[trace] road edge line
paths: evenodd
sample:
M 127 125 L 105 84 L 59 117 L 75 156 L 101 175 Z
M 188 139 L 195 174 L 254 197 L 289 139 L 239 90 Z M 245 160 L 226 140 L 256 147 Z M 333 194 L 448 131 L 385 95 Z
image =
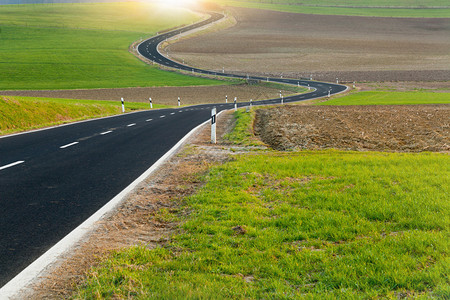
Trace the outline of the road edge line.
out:
M 91 231 L 95 223 L 103 218 L 125 200 L 126 196 L 165 162 L 180 149 L 183 144 L 198 130 L 210 121 L 209 119 L 194 128 L 181 139 L 167 152 L 160 158 L 148 169 L 118 194 L 86 220 L 38 258 L 2 287 L 0 289 L 0 300 L 14 299 L 16 297 L 20 298 L 20 293 L 26 291 L 30 284 L 39 279 L 39 276 L 47 271 L 56 260 L 73 247 L 87 234 Z M 223 109 L 218 115 L 225 111 L 228 111 Z

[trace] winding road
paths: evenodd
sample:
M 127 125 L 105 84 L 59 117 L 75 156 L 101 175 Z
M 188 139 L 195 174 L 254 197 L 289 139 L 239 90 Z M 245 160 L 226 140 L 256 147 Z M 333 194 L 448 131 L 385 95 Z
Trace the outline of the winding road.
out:
M 21 134 L 0 137 L 0 286 L 3 286 L 122 191 L 141 175 L 190 131 L 210 118 L 211 108 L 216 107 L 218 111 L 233 108 L 233 103 L 220 103 L 216 104 L 199 105 L 174 109 L 150 110 L 82 122 Z M 217 75 L 245 79 L 246 76 L 208 71 L 183 65 L 166 58 L 158 52 L 158 44 L 174 36 L 206 25 L 221 19 L 222 15 L 211 12 L 211 17 L 207 20 L 150 38 L 139 45 L 138 50 L 141 55 L 161 65 L 201 74 Z M 284 98 L 285 103 L 322 97 L 344 91 L 346 87 L 341 85 L 302 80 L 249 76 L 248 79 L 261 80 L 297 85 L 309 86 L 315 90 L 309 93 Z M 254 102 L 253 105 L 280 104 L 281 98 Z M 248 106 L 249 102 L 239 102 L 237 107 Z
M 343 85 L 321 82 L 306 80 L 289 79 L 254 76 L 246 76 L 220 72 L 209 71 L 181 64 L 170 59 L 162 55 L 158 50 L 158 45 L 163 42 L 178 35 L 204 26 L 221 20 L 224 16 L 218 13 L 208 12 L 211 16 L 209 19 L 192 25 L 153 37 L 145 41 L 138 45 L 138 53 L 142 56 L 154 62 L 164 66 L 184 71 L 207 75 L 219 76 L 240 79 L 267 81 L 285 84 L 298 85 L 311 87 L 314 91 L 309 93 L 291 96 L 284 98 L 282 102 L 295 102 L 327 96 L 345 91 L 347 87 Z M 253 102 L 254 105 L 264 105 L 281 103 L 281 98 Z M 244 102 L 238 106 L 246 106 L 250 103 Z

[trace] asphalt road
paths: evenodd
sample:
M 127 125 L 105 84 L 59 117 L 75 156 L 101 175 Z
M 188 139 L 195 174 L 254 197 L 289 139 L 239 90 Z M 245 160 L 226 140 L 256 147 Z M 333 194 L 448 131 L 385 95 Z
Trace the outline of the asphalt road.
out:
M 210 118 L 212 106 L 217 107 L 218 111 L 233 108 L 233 103 L 221 103 L 213 105 L 201 105 L 184 108 L 145 111 L 73 124 L 40 131 L 0 138 L 0 287 L 6 283 L 110 200 L 138 177 L 195 127 Z M 157 36 L 139 45 L 139 53 L 160 64 L 205 74 L 214 74 L 239 78 L 244 78 L 238 75 L 211 72 L 182 65 L 167 59 L 157 52 L 157 44 L 172 36 L 207 24 L 223 17 L 219 14 L 213 14 L 209 20 Z M 310 86 L 317 89 L 310 93 L 285 98 L 284 102 L 300 101 L 323 96 L 343 91 L 345 86 L 301 80 L 269 78 L 270 81 Z M 281 103 L 281 98 L 252 103 L 256 105 Z M 239 107 L 249 105 L 244 102 L 238 102 Z M 255 77 L 249 79 L 267 80 L 267 78 Z

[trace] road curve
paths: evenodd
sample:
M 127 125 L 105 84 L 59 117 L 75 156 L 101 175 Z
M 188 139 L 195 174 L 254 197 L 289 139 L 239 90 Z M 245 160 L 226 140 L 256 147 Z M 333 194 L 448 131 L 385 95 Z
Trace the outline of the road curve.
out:
M 181 64 L 166 57 L 158 51 L 158 45 L 163 42 L 177 35 L 196 29 L 221 20 L 224 16 L 221 14 L 213 12 L 208 12 L 210 18 L 201 22 L 179 29 L 174 30 L 148 39 L 139 44 L 137 48 L 139 54 L 144 57 L 158 64 L 180 70 L 200 74 L 252 80 L 267 81 L 293 85 L 300 85 L 306 87 L 311 87 L 313 91 L 308 93 L 290 96 L 282 99 L 284 103 L 303 101 L 335 94 L 348 90 L 346 86 L 337 84 L 321 82 L 309 80 L 303 80 L 283 78 L 278 78 L 255 76 L 245 76 L 222 72 L 217 72 L 205 70 Z M 281 97 L 274 99 L 264 100 L 252 102 L 255 105 L 263 105 L 281 103 Z M 244 106 L 249 105 L 249 102 L 242 102 L 237 106 Z
M 122 191 L 151 166 L 191 130 L 210 118 L 211 107 L 216 107 L 218 111 L 233 108 L 233 103 L 220 103 L 168 109 L 143 111 L 134 113 L 76 123 L 22 134 L 0 137 L 0 287 L 7 283 L 25 268 Z M 234 74 L 218 73 L 182 65 L 163 56 L 157 50 L 157 45 L 169 37 L 212 23 L 224 17 L 219 14 L 211 13 L 211 17 L 207 20 L 148 39 L 138 46 L 140 54 L 162 65 L 202 74 L 217 75 L 245 79 L 246 77 Z M 317 98 L 344 91 L 345 86 L 314 81 L 251 76 L 247 79 L 263 80 L 296 85 L 310 86 L 316 90 L 309 93 L 284 98 L 285 103 Z M 253 102 L 254 105 L 272 104 L 281 103 L 279 98 Z M 249 102 L 239 102 L 238 107 L 247 106 Z

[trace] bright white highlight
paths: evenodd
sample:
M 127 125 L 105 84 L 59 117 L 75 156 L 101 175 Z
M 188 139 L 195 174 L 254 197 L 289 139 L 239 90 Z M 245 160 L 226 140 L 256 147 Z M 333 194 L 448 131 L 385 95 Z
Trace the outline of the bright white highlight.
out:
M 158 2 L 164 5 L 174 7 L 183 7 L 192 4 L 196 2 L 196 0 L 159 0 Z

